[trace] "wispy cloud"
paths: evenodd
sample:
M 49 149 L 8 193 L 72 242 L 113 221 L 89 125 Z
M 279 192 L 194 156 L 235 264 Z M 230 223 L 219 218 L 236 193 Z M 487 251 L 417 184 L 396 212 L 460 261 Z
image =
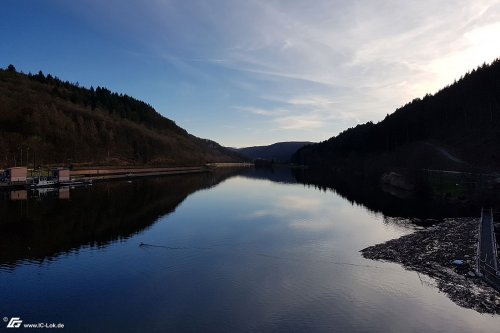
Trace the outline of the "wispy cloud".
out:
M 322 128 L 326 126 L 324 120 L 314 115 L 309 114 L 307 115 L 288 116 L 274 119 L 274 121 L 278 126 L 274 129 L 285 130 L 310 130 L 315 129 Z
M 449 83 L 469 69 L 500 56 L 500 43 L 495 42 L 500 33 L 500 6 L 494 1 L 460 1 L 451 3 L 447 1 L 386 2 L 346 2 L 341 4 L 322 1 L 309 5 L 287 5 L 283 2 L 256 2 L 255 29 L 248 30 L 244 40 L 227 54 L 229 60 L 223 64 L 255 75 L 266 76 L 277 85 L 291 86 L 292 93 L 265 99 L 289 107 L 287 114 L 276 112 L 276 105 L 269 105 L 269 110 L 261 108 L 254 114 L 269 117 L 275 117 L 274 122 L 280 129 L 291 130 L 326 128 L 336 127 L 332 122 L 346 122 L 352 125 L 360 120 L 379 119 L 413 98 L 432 92 Z M 318 89 L 307 82 L 324 85 L 327 89 Z M 302 84 L 293 84 L 292 80 L 301 80 Z M 312 90 L 312 94 L 305 94 L 302 90 Z
M 235 105 L 234 109 L 240 111 L 244 113 L 248 113 L 257 115 L 274 117 L 279 116 L 285 115 L 289 113 L 289 111 L 285 109 L 267 109 L 254 107 L 236 106 Z
M 91 10 L 83 13 L 100 13 L 99 17 L 89 16 L 90 20 L 128 38 L 134 38 L 146 53 L 155 55 L 195 81 L 199 91 L 225 90 L 228 97 L 215 103 L 209 98 L 206 103 L 207 109 L 213 110 L 213 116 L 230 119 L 236 124 L 244 122 L 246 127 L 259 126 L 262 131 L 274 131 L 276 141 L 310 135 L 310 140 L 323 140 L 360 121 L 378 120 L 413 98 L 434 92 L 476 66 L 500 56 L 500 4 L 494 0 L 347 1 L 318 0 L 313 2 L 279 0 L 275 1 L 259 0 L 235 1 L 225 0 L 209 1 L 151 0 L 147 4 L 131 2 L 126 7 L 119 0 L 91 1 L 87 4 Z M 207 136 L 234 144 L 242 134 L 235 132 L 230 139 L 215 131 L 212 136 L 207 127 Z

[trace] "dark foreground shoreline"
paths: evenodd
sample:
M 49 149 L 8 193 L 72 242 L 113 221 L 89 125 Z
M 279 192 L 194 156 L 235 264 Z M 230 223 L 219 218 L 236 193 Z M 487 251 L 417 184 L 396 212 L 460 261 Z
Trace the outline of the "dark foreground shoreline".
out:
M 473 309 L 481 313 L 500 314 L 500 293 L 490 286 L 480 278 L 472 276 L 476 269 L 476 258 L 479 222 L 477 218 L 455 218 L 446 220 L 438 225 L 380 244 L 363 249 L 361 252 L 364 257 L 369 259 L 386 261 L 398 263 L 407 269 L 428 275 L 436 281 L 437 288 L 444 293 L 454 302 L 463 307 Z M 453 260 L 462 260 L 463 264 L 459 265 L 453 264 Z

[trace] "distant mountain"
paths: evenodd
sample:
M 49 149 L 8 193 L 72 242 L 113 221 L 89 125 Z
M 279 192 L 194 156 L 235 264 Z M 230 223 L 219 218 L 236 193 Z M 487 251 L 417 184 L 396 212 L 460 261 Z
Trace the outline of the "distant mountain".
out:
M 7 69 L 0 71 L 0 165 L 4 167 L 29 162 L 30 166 L 49 163 L 56 163 L 126 165 L 140 164 L 159 165 L 198 165 L 208 162 L 237 162 L 243 160 L 240 155 L 212 141 L 195 137 L 169 119 L 162 116 L 149 105 L 132 97 L 112 92 L 106 88 L 100 87 L 87 89 L 76 84 L 65 82 L 51 75 L 45 75 L 40 71 L 37 75 L 18 73 L 11 64 Z
M 249 158 L 253 160 L 259 158 L 271 160 L 278 162 L 288 163 L 292 155 L 300 148 L 306 145 L 311 144 L 311 142 L 280 142 L 265 146 L 256 146 L 241 148 L 234 148 L 234 150 L 238 152 L 244 156 Z
M 389 115 L 382 121 L 375 124 L 371 122 L 351 128 L 323 142 L 301 148 L 292 158 L 295 163 L 330 168 L 380 174 L 389 169 L 401 168 L 408 169 L 436 168 L 457 170 L 486 169 L 500 170 L 500 58 L 489 65 L 485 64 L 469 73 L 456 82 L 433 95 L 428 94 L 422 99 L 417 98 Z

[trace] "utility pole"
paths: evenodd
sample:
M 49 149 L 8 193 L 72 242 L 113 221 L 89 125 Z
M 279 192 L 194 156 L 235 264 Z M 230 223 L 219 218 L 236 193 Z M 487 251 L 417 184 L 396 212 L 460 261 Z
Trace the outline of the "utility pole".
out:
M 26 156 L 26 163 L 28 169 L 29 167 L 29 147 L 27 147 Z

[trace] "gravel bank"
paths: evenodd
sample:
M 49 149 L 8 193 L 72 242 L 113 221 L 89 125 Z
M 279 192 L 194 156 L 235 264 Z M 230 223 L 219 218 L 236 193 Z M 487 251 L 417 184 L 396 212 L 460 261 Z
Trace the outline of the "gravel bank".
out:
M 476 268 L 476 256 L 479 222 L 477 218 L 459 218 L 455 219 L 447 219 L 443 222 L 433 227 L 410 234 L 397 239 L 363 249 L 362 254 L 365 258 L 400 263 L 407 269 L 428 275 L 436 281 L 436 286 L 454 302 L 462 307 L 470 308 L 482 313 L 500 314 L 500 293 L 479 278 L 471 276 Z M 459 265 L 453 264 L 453 260 L 462 260 L 463 264 Z

